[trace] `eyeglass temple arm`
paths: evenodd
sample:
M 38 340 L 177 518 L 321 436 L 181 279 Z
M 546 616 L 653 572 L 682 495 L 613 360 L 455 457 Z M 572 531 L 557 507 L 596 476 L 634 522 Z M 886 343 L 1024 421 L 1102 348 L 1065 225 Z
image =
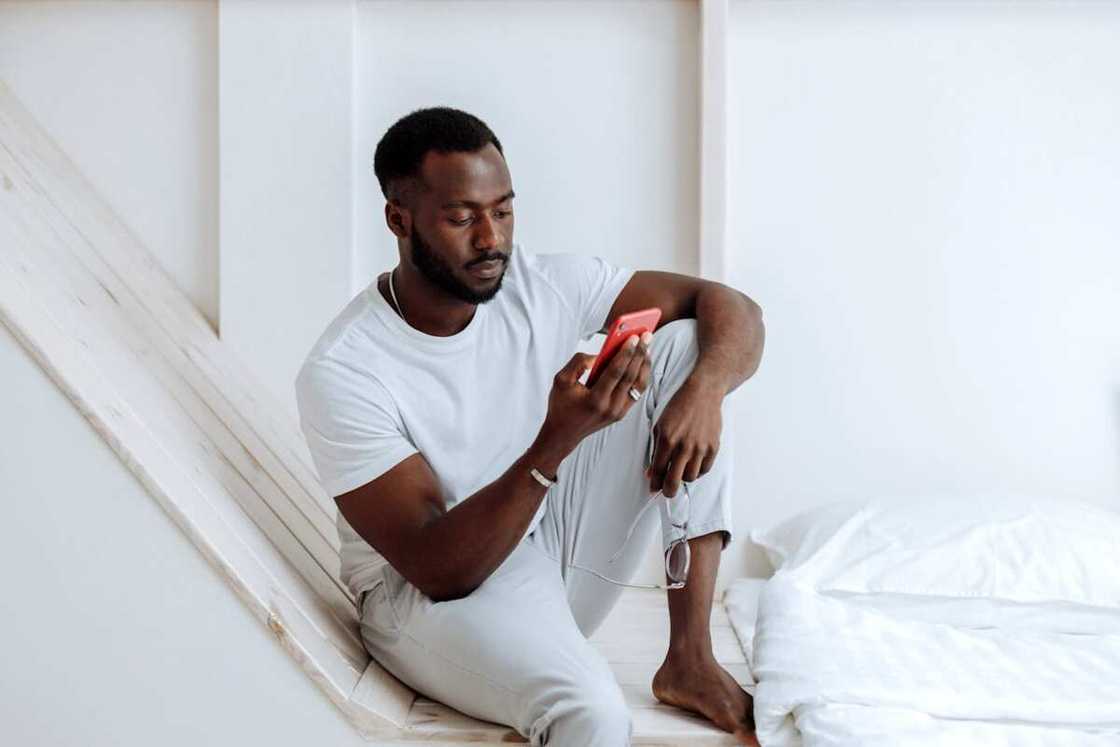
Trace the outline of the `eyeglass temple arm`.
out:
M 627 545 L 637 525 L 648 509 L 652 505 L 659 494 L 654 494 L 649 497 L 646 502 L 637 514 L 631 523 L 627 531 L 626 536 L 619 548 L 610 558 L 607 562 L 614 562 L 623 551 Z
M 634 588 L 668 590 L 676 590 L 685 587 L 685 582 L 675 582 L 667 586 L 657 584 L 653 585 L 647 584 L 643 584 L 625 583 L 609 578 L 593 569 L 571 563 L 568 565 L 587 571 L 612 584 Z
M 623 551 L 627 545 L 637 525 L 648 509 L 652 505 L 657 498 L 663 496 L 663 491 L 650 496 L 632 521 L 627 531 L 626 536 L 616 552 L 611 557 L 607 562 L 614 562 Z M 681 489 L 688 491 L 687 484 L 681 483 Z
M 620 544 L 619 548 L 611 557 L 608 562 L 613 563 L 623 551 L 627 545 L 637 525 L 648 509 L 659 496 L 664 496 L 663 491 L 659 491 L 648 498 L 643 506 L 632 521 L 627 531 L 624 541 Z M 655 450 L 656 442 L 656 438 L 651 428 L 650 437 L 648 443 L 645 465 L 647 469 L 651 466 Z M 681 488 L 687 491 L 687 483 L 682 483 Z M 664 588 L 665 587 L 656 586 L 651 588 Z M 641 588 L 650 588 L 652 587 L 645 586 Z

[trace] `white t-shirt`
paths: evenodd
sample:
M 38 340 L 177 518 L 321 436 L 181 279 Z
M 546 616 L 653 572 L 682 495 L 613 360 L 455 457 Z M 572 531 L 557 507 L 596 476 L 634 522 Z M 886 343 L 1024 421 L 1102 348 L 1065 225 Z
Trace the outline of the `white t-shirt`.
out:
M 448 510 L 503 474 L 531 444 L 544 420 L 553 378 L 577 350 L 578 343 L 600 331 L 617 296 L 634 272 L 596 257 L 571 254 L 530 254 L 514 243 L 499 293 L 479 306 L 467 327 L 450 337 L 429 336 L 405 323 L 377 289 L 376 279 L 339 313 L 310 351 L 295 381 L 301 427 L 326 493 L 335 497 L 372 481 L 412 454 L 420 451 L 437 477 Z M 355 532 L 339 511 L 337 523 L 341 545 L 341 578 L 355 595 L 373 586 L 386 559 Z M 546 506 L 543 501 L 525 534 L 537 527 Z

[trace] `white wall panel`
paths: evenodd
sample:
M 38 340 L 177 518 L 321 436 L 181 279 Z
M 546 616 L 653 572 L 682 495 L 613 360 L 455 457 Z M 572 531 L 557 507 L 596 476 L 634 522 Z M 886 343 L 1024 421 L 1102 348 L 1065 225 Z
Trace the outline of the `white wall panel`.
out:
M 325 0 L 313 4 L 290 0 L 262 3 L 245 0 L 223 0 L 220 6 L 221 200 L 221 336 L 244 354 L 245 363 L 293 419 L 296 415 L 294 380 L 305 355 L 328 323 L 350 298 L 352 230 L 351 219 L 351 114 L 353 7 L 351 0 Z
M 0 76 L 214 326 L 218 323 L 218 243 L 217 2 L 88 2 L 0 2 Z
M 749 292 L 765 309 L 768 348 L 750 398 L 740 399 L 738 484 L 754 504 L 755 523 L 764 525 L 829 499 L 1002 488 L 1120 503 L 1120 215 L 1114 205 L 1120 190 L 1120 7 L 1115 4 L 783 3 L 735 2 L 731 8 L 730 197 L 731 282 Z
M 489 124 L 503 145 L 517 194 L 515 239 L 534 251 L 572 251 L 600 255 L 636 268 L 697 272 L 698 152 L 698 3 L 679 0 L 644 2 L 390 2 L 377 0 L 358 4 L 355 131 L 355 285 L 360 288 L 397 262 L 397 244 L 384 221 L 384 201 L 372 168 L 374 148 L 386 129 L 402 115 L 425 106 L 448 105 L 471 112 Z

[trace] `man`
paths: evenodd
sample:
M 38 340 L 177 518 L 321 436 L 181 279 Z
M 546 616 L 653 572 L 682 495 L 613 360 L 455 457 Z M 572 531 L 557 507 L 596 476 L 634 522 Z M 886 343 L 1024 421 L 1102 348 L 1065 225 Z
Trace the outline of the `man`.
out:
M 415 111 L 396 122 L 377 145 L 374 167 L 385 197 L 385 221 L 397 239 L 401 262 L 348 304 L 313 347 L 296 380 L 300 420 L 323 484 L 338 505 L 343 579 L 358 597 L 363 641 L 377 661 L 414 689 L 475 717 L 512 725 L 533 744 L 628 745 L 633 730 L 629 711 L 607 662 L 586 640 L 607 615 L 638 566 L 660 522 L 663 545 L 679 573 L 687 544 L 687 584 L 669 586 L 670 646 L 651 686 L 657 699 L 701 714 L 747 743 L 753 743 L 753 700 L 715 660 L 708 621 L 720 553 L 732 537 L 728 459 L 718 455 L 725 396 L 756 370 L 764 341 L 761 311 L 753 301 L 729 287 L 673 273 L 626 270 L 589 255 L 533 255 L 513 242 L 513 187 L 499 140 L 481 120 L 460 110 L 441 107 Z M 662 309 L 660 328 L 623 348 L 591 388 L 580 381 L 595 357 L 571 352 L 620 314 L 650 307 Z M 642 513 L 652 494 L 661 501 L 660 512 Z

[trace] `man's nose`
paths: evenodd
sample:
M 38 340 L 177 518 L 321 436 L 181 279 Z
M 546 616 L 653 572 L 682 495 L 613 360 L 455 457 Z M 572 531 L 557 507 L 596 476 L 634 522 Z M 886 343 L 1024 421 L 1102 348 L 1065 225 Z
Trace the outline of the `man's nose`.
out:
M 478 249 L 484 249 L 488 250 L 500 244 L 502 240 L 497 223 L 493 217 L 487 215 L 477 222 L 477 227 L 474 239 L 474 247 Z

